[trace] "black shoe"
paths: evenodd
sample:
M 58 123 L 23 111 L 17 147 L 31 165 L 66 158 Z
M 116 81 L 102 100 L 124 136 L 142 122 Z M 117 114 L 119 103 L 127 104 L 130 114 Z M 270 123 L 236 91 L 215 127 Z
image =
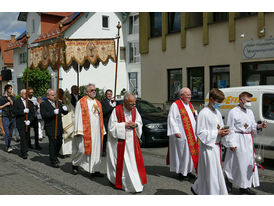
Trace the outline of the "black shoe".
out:
M 256 195 L 256 192 L 251 190 L 250 188 L 245 188 L 247 189 L 243 188 L 239 188 L 240 195 L 241 194 L 254 195 Z
M 189 179 L 197 179 L 197 178 L 194 174 L 190 173 L 188 173 L 187 176 Z
M 225 180 L 228 193 L 231 193 L 232 191 L 232 183 L 230 182 L 229 181 L 227 178 Z
M 29 150 L 30 149 L 33 149 L 33 146 L 32 145 L 28 145 Z
M 180 172 L 178 175 L 178 179 L 181 181 L 189 181 L 190 180 L 188 176 L 183 176 Z
M 91 173 L 91 176 L 94 177 L 104 177 L 104 174 L 103 174 L 99 172 L 94 172 L 96 173 Z
M 42 150 L 42 147 L 40 145 L 36 145 L 35 148 L 37 150 Z
M 58 163 L 59 162 L 51 162 L 51 166 L 55 168 L 59 168 L 60 167 Z
M 193 194 L 194 195 L 198 195 L 194 190 L 191 186 L 191 191 Z
M 58 157 L 62 159 L 66 158 L 65 157 L 65 155 L 59 154 Z
M 23 158 L 23 159 L 27 159 L 28 157 L 28 155 L 26 154 L 22 155 L 19 156 Z
M 79 171 L 78 168 L 78 166 L 74 166 L 73 164 L 72 169 L 72 173 L 73 175 L 77 175 Z

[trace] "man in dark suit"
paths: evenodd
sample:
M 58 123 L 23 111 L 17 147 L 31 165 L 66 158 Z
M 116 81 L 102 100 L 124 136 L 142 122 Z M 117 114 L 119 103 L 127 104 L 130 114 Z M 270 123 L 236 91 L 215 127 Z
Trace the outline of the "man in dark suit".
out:
M 34 91 L 33 88 L 30 87 L 28 88 L 29 92 L 28 97 L 31 102 L 32 100 L 32 102 L 34 106 L 34 118 L 30 125 L 31 126 L 29 127 L 34 129 L 35 145 L 35 149 L 40 150 L 42 149 L 39 143 L 39 139 L 38 126 L 38 120 L 37 115 L 38 105 L 37 98 L 33 96 Z M 31 137 L 29 140 L 29 148 L 32 148 L 31 141 Z
M 78 86 L 74 85 L 71 87 L 71 103 L 74 107 L 75 108 L 77 101 L 78 101 L 83 97 L 79 95 L 79 90 Z
M 34 120 L 34 106 L 32 102 L 28 100 L 28 108 L 26 108 L 26 89 L 22 89 L 21 92 L 21 97 L 16 99 L 14 103 L 14 108 L 16 119 L 16 126 L 18 130 L 20 138 L 20 155 L 23 159 L 27 159 L 28 145 L 29 140 L 30 136 L 30 126 L 29 128 L 30 123 Z M 28 114 L 28 120 L 26 120 L 26 114 Z M 26 130 L 26 126 L 27 128 L 28 126 L 27 131 Z
M 113 109 L 115 108 L 116 104 L 116 102 L 114 102 L 110 99 L 112 99 L 112 90 L 108 89 L 105 93 L 105 98 L 101 101 L 103 113 L 104 123 L 105 128 L 106 132 L 105 136 L 104 134 L 103 145 L 103 151 L 102 156 L 106 156 L 106 144 L 107 140 L 108 126 L 108 122 Z
M 61 114 L 67 114 L 68 110 L 66 106 L 63 106 L 61 102 L 59 101 L 58 105 L 58 109 L 56 109 L 56 99 L 55 101 L 56 96 L 55 91 L 51 89 L 47 89 L 47 100 L 42 103 L 41 106 L 40 110 L 42 117 L 44 121 L 44 127 L 47 137 L 48 135 L 49 141 L 49 156 L 50 162 L 53 167 L 58 168 L 59 166 L 59 161 L 57 157 L 59 153 L 59 151 L 62 145 L 63 133 L 63 128 Z M 57 132 L 57 136 L 55 140 L 55 125 L 56 115 L 58 115 Z

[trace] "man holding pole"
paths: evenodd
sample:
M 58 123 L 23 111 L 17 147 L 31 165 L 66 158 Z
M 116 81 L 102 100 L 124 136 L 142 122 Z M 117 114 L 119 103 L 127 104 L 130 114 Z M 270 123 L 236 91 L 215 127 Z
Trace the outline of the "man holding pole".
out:
M 34 119 L 34 106 L 30 100 L 28 102 L 28 108 L 26 108 L 26 89 L 22 89 L 20 93 L 21 93 L 21 98 L 17 98 L 14 103 L 14 107 L 16 118 L 16 126 L 18 130 L 20 138 L 20 155 L 23 159 L 27 159 L 27 155 L 30 136 L 30 130 L 29 126 L 30 124 Z M 26 114 L 28 114 L 28 120 L 26 120 Z
M 58 109 L 56 109 L 56 99 L 55 101 L 56 96 L 55 91 L 51 89 L 47 89 L 47 97 L 48 99 L 41 104 L 41 108 L 40 109 L 42 117 L 44 120 L 44 127 L 47 137 L 48 135 L 49 141 L 49 154 L 50 162 L 53 167 L 58 168 L 59 166 L 59 161 L 57 157 L 59 153 L 60 149 L 62 145 L 63 133 L 63 128 L 61 114 L 67 114 L 68 110 L 66 106 L 63 106 L 61 102 L 58 103 L 59 105 Z M 55 127 L 56 121 L 56 114 L 58 118 L 57 121 L 57 128 Z M 57 130 L 57 134 L 55 138 L 55 135 L 55 130 Z

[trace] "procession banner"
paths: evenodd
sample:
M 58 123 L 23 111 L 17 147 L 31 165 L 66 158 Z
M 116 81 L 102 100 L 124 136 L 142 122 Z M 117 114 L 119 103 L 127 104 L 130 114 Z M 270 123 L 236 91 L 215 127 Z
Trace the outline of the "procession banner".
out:
M 73 60 L 75 61 L 82 66 L 85 62 L 87 59 L 90 64 L 94 65 L 99 61 L 105 64 L 107 63 L 109 59 L 111 59 L 115 62 L 116 58 L 115 51 L 115 43 L 114 39 L 108 39 L 104 40 L 69 40 L 65 41 L 66 49 L 65 55 L 66 59 L 66 65 L 71 65 L 71 64 Z
M 96 39 L 94 40 L 65 40 L 64 44 L 61 48 L 61 56 L 60 58 L 62 67 L 67 69 L 71 66 L 74 61 L 81 66 L 88 62 L 93 65 L 97 65 L 99 61 L 106 65 L 111 58 L 115 63 L 116 59 L 115 48 L 115 43 L 114 39 Z M 51 43 L 53 44 L 44 45 L 31 48 L 30 55 L 30 67 L 35 68 L 39 67 L 45 70 L 49 66 L 54 69 L 57 69 L 58 57 L 58 43 Z
M 58 43 L 54 43 L 52 44 L 44 45 L 36 47 L 31 48 L 30 53 L 30 67 L 35 68 L 40 67 L 41 69 L 45 69 L 49 67 L 47 66 L 51 66 L 53 69 L 57 69 L 58 57 Z M 64 49 L 65 48 L 61 47 L 61 57 L 60 55 L 61 64 L 64 68 L 65 65 L 64 55 Z

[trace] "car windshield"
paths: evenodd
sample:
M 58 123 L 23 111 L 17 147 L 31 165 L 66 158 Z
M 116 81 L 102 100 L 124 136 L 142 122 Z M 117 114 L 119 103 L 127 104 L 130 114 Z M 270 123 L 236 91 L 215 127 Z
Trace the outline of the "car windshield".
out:
M 274 94 L 264 94 L 263 97 L 263 114 L 264 118 L 272 120 L 274 120 Z
M 160 112 L 160 109 L 156 107 L 152 104 L 148 102 L 144 101 L 137 101 L 137 105 L 136 106 L 139 112 L 146 113 Z

